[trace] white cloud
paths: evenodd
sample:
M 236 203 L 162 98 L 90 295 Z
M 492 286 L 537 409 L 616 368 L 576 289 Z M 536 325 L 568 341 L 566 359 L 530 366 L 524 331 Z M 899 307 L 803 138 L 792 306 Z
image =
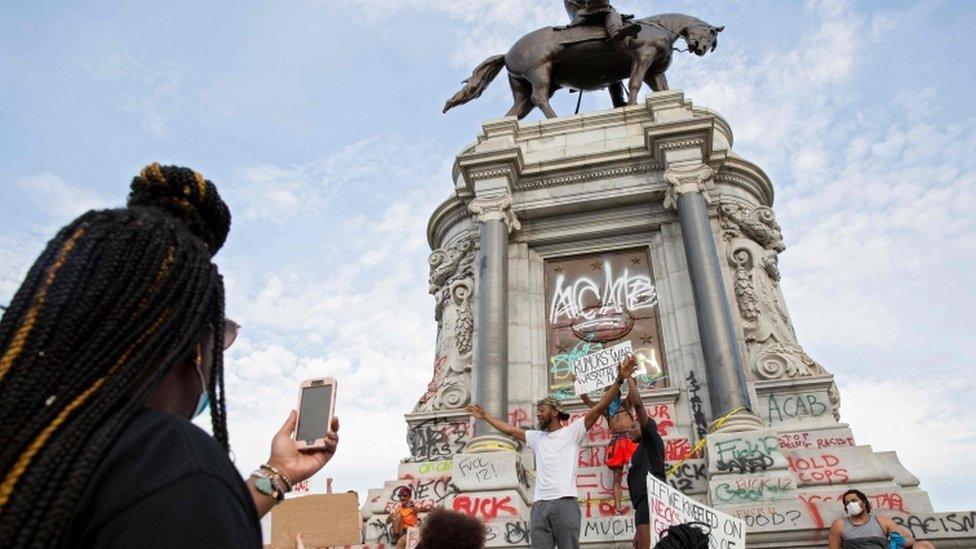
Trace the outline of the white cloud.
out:
M 240 182 L 232 182 L 225 185 L 233 211 L 241 211 L 249 222 L 270 222 L 280 225 L 292 221 L 319 219 L 328 211 L 342 218 L 347 212 L 356 211 L 367 201 L 384 203 L 383 194 L 430 185 L 433 174 L 445 173 L 446 156 L 421 136 L 411 140 L 394 134 L 380 134 L 347 145 L 322 157 L 294 166 L 282 166 L 267 164 L 249 166 L 240 170 Z
M 524 33 L 542 26 L 568 23 L 567 15 L 560 2 L 527 2 L 523 0 L 400 0 L 396 2 L 388 2 L 384 0 L 339 0 L 357 9 L 370 23 L 381 24 L 385 20 L 405 12 L 423 13 L 446 16 L 456 22 L 454 33 L 450 40 L 452 45 L 451 61 L 454 66 L 472 68 L 490 55 L 503 53 Z
M 0 235 L 0 305 L 6 306 L 12 298 L 22 282 L 35 258 L 41 252 L 42 241 L 20 232 L 7 231 Z
M 111 203 L 99 194 L 88 187 L 68 182 L 61 177 L 51 173 L 42 173 L 19 180 L 19 186 L 31 200 L 37 209 L 55 220 L 59 226 L 89 210 L 111 207 Z
M 443 161 L 427 152 L 431 145 L 420 140 L 408 144 L 392 135 L 353 145 L 299 169 L 262 168 L 275 181 L 287 180 L 279 174 L 301 173 L 291 188 L 301 200 L 287 222 L 306 222 L 334 212 L 330 223 L 321 227 L 320 243 L 305 241 L 312 259 L 296 256 L 277 266 L 254 265 L 245 258 L 233 256 L 221 259 L 228 286 L 228 315 L 243 323 L 244 345 L 233 348 L 227 363 L 228 412 L 232 441 L 242 471 L 265 459 L 267 445 L 296 399 L 299 383 L 306 378 L 327 375 L 338 378 L 337 414 L 342 419 L 340 453 L 312 483 L 320 490 L 326 475 L 368 483 L 354 488 L 375 487 L 394 475 L 396 462 L 408 454 L 403 414 L 411 410 L 431 378 L 436 328 L 432 299 L 427 293 L 426 218 L 444 194 L 434 189 L 450 189 Z M 342 216 L 342 206 L 375 192 L 368 209 L 346 208 L 360 213 Z M 261 206 L 259 193 L 238 196 L 245 208 Z M 260 226 L 270 208 L 245 220 L 253 228 Z M 251 245 L 264 246 L 261 238 L 251 238 Z M 306 183 L 320 180 L 328 184 Z

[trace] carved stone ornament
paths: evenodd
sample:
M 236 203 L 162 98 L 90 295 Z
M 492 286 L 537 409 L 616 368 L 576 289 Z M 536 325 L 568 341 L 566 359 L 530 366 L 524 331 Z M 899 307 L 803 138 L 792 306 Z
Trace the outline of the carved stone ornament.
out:
M 498 196 L 480 197 L 473 198 L 468 205 L 468 209 L 476 218 L 478 222 L 484 222 L 492 220 L 500 220 L 506 223 L 510 232 L 519 230 L 521 226 L 519 221 L 512 209 L 514 202 L 513 197 L 509 194 L 496 195 Z
M 826 372 L 817 362 L 807 355 L 799 344 L 779 286 L 778 253 L 785 249 L 780 228 L 771 209 L 764 206 L 750 208 L 734 203 L 722 203 L 718 209 L 729 263 L 734 269 L 734 291 L 743 326 L 752 371 L 759 380 L 824 376 Z
M 707 202 L 711 201 L 710 197 L 706 190 L 705 182 L 714 175 L 714 171 L 703 163 L 686 166 L 669 166 L 664 173 L 665 180 L 668 184 L 663 204 L 665 209 L 677 209 L 677 198 L 683 194 L 696 192 L 701 193 Z
M 466 237 L 449 246 L 432 252 L 428 261 L 430 265 L 429 292 L 435 296 L 435 319 L 439 322 L 433 375 L 425 393 L 420 398 L 414 410 L 418 412 L 460 409 L 470 403 L 470 376 L 474 323 L 473 304 L 475 245 L 474 237 Z

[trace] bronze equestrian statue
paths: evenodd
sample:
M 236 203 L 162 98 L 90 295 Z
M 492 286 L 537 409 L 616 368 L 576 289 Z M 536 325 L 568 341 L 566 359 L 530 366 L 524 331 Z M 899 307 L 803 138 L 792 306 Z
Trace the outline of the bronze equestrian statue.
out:
M 506 54 L 492 56 L 476 67 L 462 89 L 446 102 L 443 112 L 478 97 L 503 68 L 507 68 L 515 105 L 505 115 L 523 118 L 536 106 L 549 118 L 557 117 L 548 100 L 559 89 L 564 87 L 586 91 L 605 88 L 628 78 L 628 105 L 635 105 L 642 83 L 647 83 L 653 91 L 669 90 L 664 72 L 670 64 L 674 44 L 680 36 L 686 41 L 689 52 L 702 56 L 716 48 L 718 35 L 725 27 L 715 27 L 695 17 L 679 14 L 662 14 L 632 21 L 640 28 L 635 37 L 626 36 L 618 40 L 609 40 L 605 28 L 591 24 L 579 24 L 561 28 L 546 27 L 530 32 L 517 41 Z

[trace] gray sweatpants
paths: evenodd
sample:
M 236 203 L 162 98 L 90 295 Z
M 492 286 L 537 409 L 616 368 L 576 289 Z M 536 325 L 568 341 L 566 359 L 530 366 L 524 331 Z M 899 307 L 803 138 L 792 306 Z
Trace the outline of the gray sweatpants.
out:
M 560 549 L 578 549 L 581 524 L 581 512 L 576 497 L 559 498 L 561 499 L 535 501 L 532 506 L 530 518 L 530 540 L 532 549 L 552 549 L 556 546 Z

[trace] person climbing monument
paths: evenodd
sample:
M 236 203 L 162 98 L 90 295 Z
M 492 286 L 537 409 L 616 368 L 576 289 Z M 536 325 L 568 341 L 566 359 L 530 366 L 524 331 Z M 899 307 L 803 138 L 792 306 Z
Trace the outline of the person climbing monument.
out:
M 624 399 L 619 395 L 610 402 L 605 414 L 611 434 L 606 450 L 605 459 L 605 464 L 612 474 L 612 489 L 614 506 L 611 512 L 615 514 L 621 514 L 622 485 L 625 468 L 629 463 L 637 447 L 635 440 L 639 440 L 639 432 L 631 408 L 629 399 Z M 597 405 L 588 395 L 583 394 L 579 397 L 588 407 L 592 408 Z
M 579 451 L 587 432 L 598 421 L 614 398 L 619 395 L 621 386 L 633 375 L 638 361 L 630 354 L 618 367 L 617 379 L 605 392 L 601 400 L 582 417 L 565 426 L 561 423 L 570 417 L 560 401 L 550 396 L 537 402 L 538 430 L 525 430 L 494 417 L 477 404 L 469 405 L 466 409 L 471 416 L 485 421 L 495 429 L 526 444 L 533 451 L 536 479 L 530 521 L 530 533 L 531 547 L 535 549 L 578 549 L 581 524 L 581 512 L 577 499 L 576 479 Z
M 635 549 L 650 549 L 650 521 L 648 502 L 646 477 L 649 473 L 665 482 L 665 444 L 658 431 L 658 427 L 654 419 L 649 417 L 644 407 L 640 393 L 634 380 L 628 379 L 628 398 L 631 407 L 635 412 L 637 419 L 633 436 L 639 443 L 631 458 L 627 475 L 629 496 L 634 509 L 636 530 L 634 541 Z

